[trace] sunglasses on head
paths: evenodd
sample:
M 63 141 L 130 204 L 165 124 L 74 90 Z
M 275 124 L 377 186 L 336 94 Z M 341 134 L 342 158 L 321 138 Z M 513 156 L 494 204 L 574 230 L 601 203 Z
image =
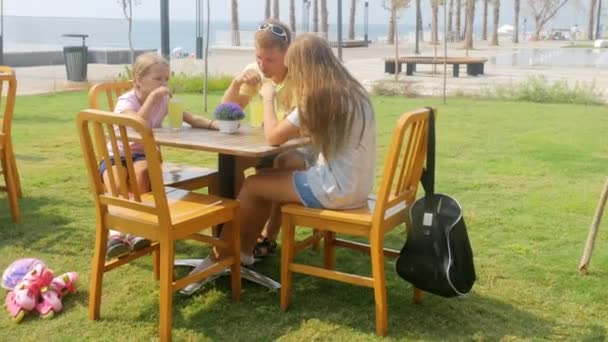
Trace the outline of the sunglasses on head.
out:
M 275 24 L 269 23 L 264 23 L 259 26 L 258 31 L 264 31 L 270 29 L 271 32 L 275 35 L 281 38 L 286 42 L 288 43 L 289 39 L 285 30 L 280 26 Z

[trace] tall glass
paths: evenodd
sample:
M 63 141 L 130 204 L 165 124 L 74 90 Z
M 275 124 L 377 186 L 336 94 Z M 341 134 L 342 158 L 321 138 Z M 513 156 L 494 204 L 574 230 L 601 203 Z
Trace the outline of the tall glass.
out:
M 259 95 L 254 95 L 251 99 L 248 105 L 248 111 L 250 123 L 251 127 L 261 127 L 263 122 L 263 111 L 264 113 L 263 101 Z
M 173 129 L 177 129 L 182 126 L 184 106 L 182 101 L 178 99 L 170 98 L 168 106 L 168 111 L 169 127 Z

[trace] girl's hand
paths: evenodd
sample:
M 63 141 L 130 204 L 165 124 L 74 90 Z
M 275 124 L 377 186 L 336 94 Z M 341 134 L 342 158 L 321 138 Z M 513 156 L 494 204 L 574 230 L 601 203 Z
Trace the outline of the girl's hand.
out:
M 259 92 L 259 93 L 262 97 L 264 101 L 273 101 L 276 94 L 276 92 L 271 82 L 268 82 L 264 83 Z
M 152 96 L 154 100 L 159 100 L 167 96 L 170 97 L 172 97 L 172 93 L 170 89 L 164 85 L 153 90 L 150 94 L 150 96 Z

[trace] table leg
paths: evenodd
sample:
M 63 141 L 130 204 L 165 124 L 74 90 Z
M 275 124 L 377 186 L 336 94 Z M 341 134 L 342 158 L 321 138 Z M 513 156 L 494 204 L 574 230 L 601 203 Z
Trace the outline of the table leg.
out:
M 255 161 L 247 160 L 240 160 L 235 156 L 223 154 L 219 154 L 218 161 L 219 185 L 219 192 L 220 196 L 228 198 L 236 198 L 239 189 L 242 184 L 244 168 L 255 165 Z M 241 267 L 241 274 L 242 278 L 246 279 L 272 290 L 279 290 L 282 285 L 272 279 L 245 267 Z M 198 284 L 192 291 L 188 292 L 181 291 L 182 294 L 191 295 L 208 283 L 216 279 L 221 276 L 230 275 L 230 269 L 227 269 L 222 272 L 209 277 Z M 202 259 L 176 259 L 173 266 L 180 266 L 197 267 L 202 261 Z M 221 225 L 217 231 L 221 234 Z

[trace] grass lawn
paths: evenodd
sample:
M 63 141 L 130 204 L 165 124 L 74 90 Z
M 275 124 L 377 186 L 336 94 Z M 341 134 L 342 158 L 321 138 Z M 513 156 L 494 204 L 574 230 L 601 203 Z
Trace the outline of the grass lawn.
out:
M 426 294 L 422 305 L 412 304 L 412 287 L 397 276 L 392 262 L 387 262 L 389 309 L 389 337 L 385 340 L 606 340 L 608 325 L 608 227 L 601 227 L 588 276 L 577 276 L 576 269 L 608 166 L 608 106 L 555 105 L 452 99 L 444 106 L 440 100 L 378 97 L 374 99 L 378 123 L 378 169 L 382 168 L 384 155 L 394 123 L 402 112 L 426 105 L 439 107 L 438 128 L 437 191 L 453 195 L 462 203 L 474 251 L 478 280 L 471 295 L 457 299 L 446 299 Z M 85 92 L 18 97 L 13 128 L 16 153 L 24 194 L 21 201 L 22 223 L 13 226 L 5 194 L 0 201 L 0 271 L 17 258 L 34 257 L 44 260 L 57 274 L 73 270 L 80 273 L 79 291 L 64 298 L 65 311 L 50 320 L 41 320 L 33 312 L 19 325 L 13 324 L 6 313 L 0 321 L 1 340 L 21 341 L 32 340 L 155 340 L 158 329 L 158 288 L 152 277 L 150 257 L 106 274 L 100 322 L 88 321 L 88 286 L 94 236 L 94 215 L 88 181 L 81 154 L 74 119 L 79 109 L 87 107 Z M 375 338 L 373 290 L 299 275 L 294 276 L 293 301 L 288 313 L 279 311 L 279 295 L 245 281 L 242 303 L 231 302 L 228 278 L 218 280 L 191 298 L 175 294 L 173 334 L 174 340 L 322 340 L 361 341 Z M 164 160 L 214 166 L 215 155 L 164 148 Z M 370 274 L 368 258 L 338 249 L 337 268 Z M 255 265 L 264 273 L 279 280 L 279 256 Z M 178 245 L 180 256 L 199 257 L 208 252 L 192 242 Z M 403 228 L 391 232 L 387 244 L 400 249 L 405 238 Z M 201 95 L 180 95 L 192 110 L 203 107 Z M 306 252 L 303 257 L 321 261 L 320 253 Z M 211 109 L 219 100 L 219 93 L 210 97 Z

